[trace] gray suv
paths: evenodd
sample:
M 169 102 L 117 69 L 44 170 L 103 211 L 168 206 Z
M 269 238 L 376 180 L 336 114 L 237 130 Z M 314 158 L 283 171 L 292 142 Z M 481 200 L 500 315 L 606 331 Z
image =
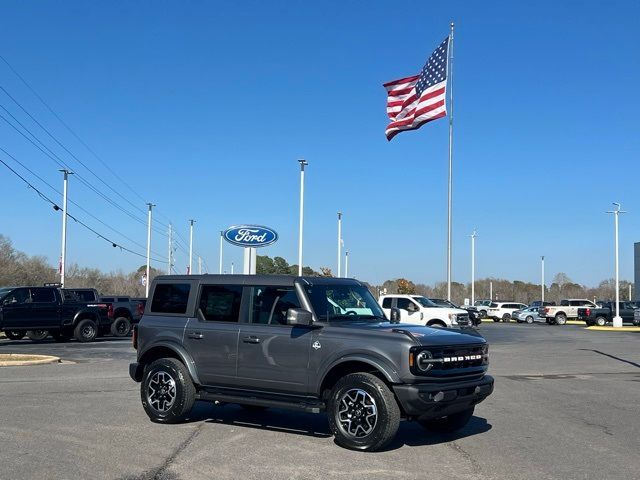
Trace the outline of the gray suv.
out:
M 383 448 L 395 435 L 401 419 L 416 420 L 428 430 L 453 431 L 462 427 L 469 421 L 476 405 L 492 393 L 494 380 L 488 374 L 488 345 L 475 330 L 447 330 L 414 325 L 399 325 L 389 321 L 365 285 L 353 279 L 309 277 L 248 275 L 193 275 L 189 276 L 161 276 L 154 280 L 144 314 L 133 335 L 138 361 L 130 365 L 130 376 L 141 384 L 141 398 L 144 409 L 153 422 L 176 423 L 187 418 L 196 400 L 238 404 L 254 409 L 273 407 L 327 414 L 331 431 L 339 444 L 347 448 L 372 451 Z M 395 310 L 390 313 L 394 322 L 399 321 L 399 312 Z

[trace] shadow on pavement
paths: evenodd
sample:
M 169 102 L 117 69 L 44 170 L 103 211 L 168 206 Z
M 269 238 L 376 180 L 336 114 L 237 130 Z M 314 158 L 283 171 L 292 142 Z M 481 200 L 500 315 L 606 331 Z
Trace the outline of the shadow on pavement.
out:
M 193 422 L 205 421 L 207 423 L 217 423 L 255 429 L 281 432 L 319 438 L 328 438 L 332 436 L 329 430 L 326 414 L 314 414 L 276 409 L 270 409 L 251 411 L 236 405 L 215 406 L 210 403 L 202 402 L 197 402 L 188 421 Z M 416 422 L 402 421 L 395 439 L 383 450 L 387 451 L 395 450 L 404 446 L 425 446 L 446 443 L 487 432 L 493 427 L 485 418 L 474 416 L 464 428 L 455 433 L 445 434 L 427 431 Z

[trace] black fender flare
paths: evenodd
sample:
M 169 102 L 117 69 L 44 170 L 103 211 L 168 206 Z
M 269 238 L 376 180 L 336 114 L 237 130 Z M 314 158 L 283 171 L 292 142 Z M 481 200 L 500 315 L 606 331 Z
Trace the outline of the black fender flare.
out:
M 314 391 L 321 395 L 320 390 L 327 376 L 335 367 L 348 362 L 359 362 L 367 364 L 381 372 L 389 383 L 402 383 L 397 371 L 393 368 L 389 362 L 385 359 L 376 355 L 364 354 L 347 354 L 336 359 L 323 368 L 321 372 L 317 375 L 315 385 L 313 385 Z
M 187 368 L 193 382 L 199 385 L 201 384 L 195 367 L 195 362 L 191 356 L 182 345 L 169 340 L 155 342 L 143 351 L 139 352 L 138 356 L 139 368 L 144 368 L 143 358 L 154 350 L 160 348 L 168 349 L 175 353 L 180 360 Z
M 99 318 L 99 314 L 93 311 L 89 310 L 83 310 L 85 309 L 77 311 L 74 315 L 72 325 L 74 328 L 80 320 L 87 318 L 91 319 L 95 321 L 98 327 L 100 323 Z

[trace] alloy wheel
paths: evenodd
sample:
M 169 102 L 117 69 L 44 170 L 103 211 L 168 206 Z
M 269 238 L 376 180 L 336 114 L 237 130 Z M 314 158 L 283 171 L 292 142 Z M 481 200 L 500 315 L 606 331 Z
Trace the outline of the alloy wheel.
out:
M 147 392 L 147 402 L 151 407 L 160 413 L 166 413 L 173 405 L 176 398 L 176 383 L 173 377 L 168 373 L 164 371 L 155 372 L 148 383 Z
M 361 438 L 370 434 L 374 429 L 377 423 L 378 415 L 378 409 L 374 398 L 364 390 L 360 389 L 351 389 L 344 393 L 340 398 L 338 405 L 338 410 L 335 415 L 337 424 L 341 431 L 346 435 L 353 438 Z

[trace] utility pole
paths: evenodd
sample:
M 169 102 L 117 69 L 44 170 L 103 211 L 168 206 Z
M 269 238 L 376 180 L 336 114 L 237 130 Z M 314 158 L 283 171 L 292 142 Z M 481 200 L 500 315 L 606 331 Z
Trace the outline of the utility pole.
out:
M 474 304 L 475 298 L 475 240 L 477 236 L 475 229 L 471 236 L 471 264 L 472 262 L 471 269 L 471 306 L 475 305 Z
M 156 205 L 151 203 L 147 203 L 148 209 L 148 218 L 147 241 L 146 276 L 145 295 L 148 299 L 149 294 L 150 280 L 150 266 L 151 244 L 151 237 L 152 215 L 152 208 Z
M 348 278 L 349 257 L 349 252 L 350 251 L 346 250 L 345 255 L 345 278 Z
M 200 256 L 198 256 L 198 274 L 201 275 L 202 273 L 202 260 Z
M 541 255 L 541 297 L 542 305 L 540 306 L 544 306 L 545 294 L 545 265 L 544 260 L 545 262 L 545 257 Z
M 224 232 L 220 230 L 220 237 L 219 258 L 219 274 L 223 274 L 223 236 Z
M 302 276 L 303 264 L 303 232 L 304 210 L 304 176 L 305 168 L 308 164 L 307 160 L 301 159 L 297 161 L 300 163 L 300 190 L 299 213 L 299 240 L 298 263 L 298 276 Z
M 615 232 L 614 236 L 615 240 L 615 262 L 616 308 L 616 313 L 613 319 L 613 327 L 617 328 L 622 327 L 622 318 L 620 317 L 619 306 L 620 297 L 619 293 L 619 214 L 627 212 L 621 210 L 621 207 L 620 203 L 613 202 L 616 208 L 612 211 L 606 212 L 614 215 L 614 226 Z
M 490 288 L 490 300 L 493 301 L 493 286 L 492 281 L 489 282 Z
M 60 272 L 60 279 L 61 287 L 64 288 L 65 284 L 66 264 L 67 220 L 68 196 L 68 175 L 73 174 L 73 173 L 66 169 L 58 170 L 63 173 L 63 207 L 62 230 L 62 244 L 61 249 Z
M 193 226 L 195 222 L 195 220 L 191 219 L 189 220 L 190 224 L 190 230 L 189 251 L 189 275 L 193 274 L 192 273 L 193 248 Z
M 169 276 L 172 272 L 173 260 L 173 251 L 172 240 L 173 232 L 172 225 L 173 224 L 169 223 L 168 232 L 168 266 L 167 273 Z
M 342 214 L 343 213 L 339 212 L 337 213 L 338 217 L 338 243 L 337 266 L 337 277 L 340 278 L 341 276 L 341 258 L 342 236 Z

